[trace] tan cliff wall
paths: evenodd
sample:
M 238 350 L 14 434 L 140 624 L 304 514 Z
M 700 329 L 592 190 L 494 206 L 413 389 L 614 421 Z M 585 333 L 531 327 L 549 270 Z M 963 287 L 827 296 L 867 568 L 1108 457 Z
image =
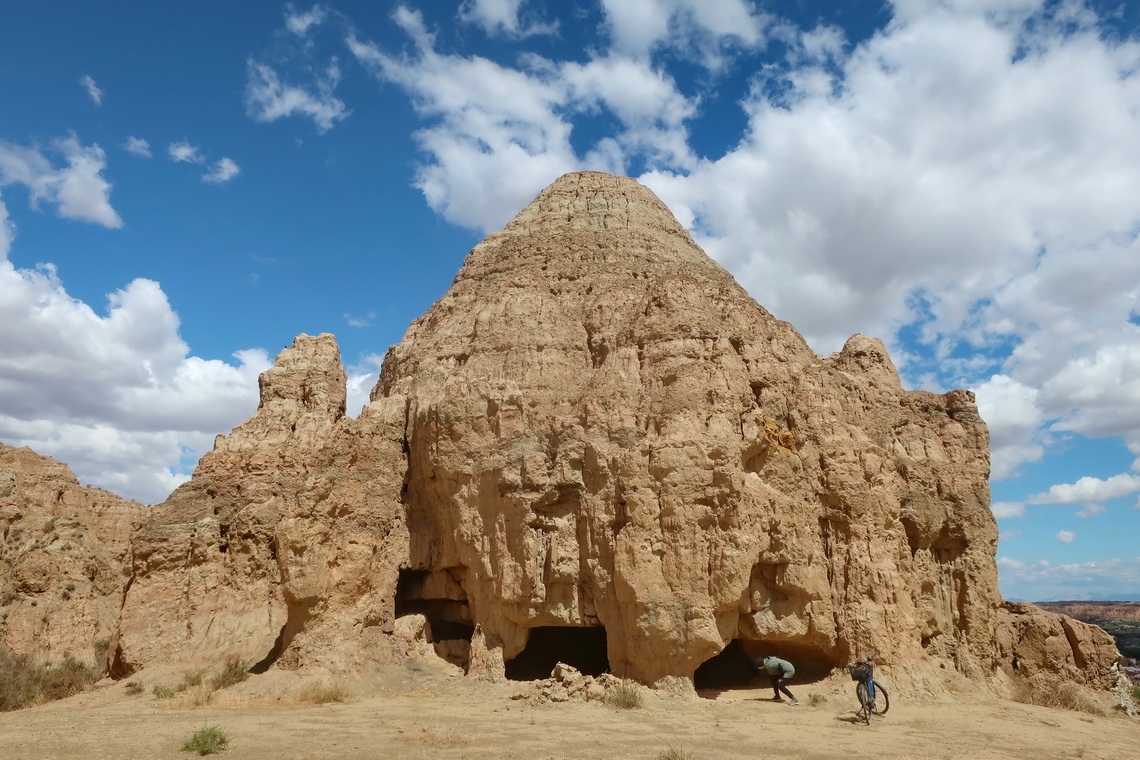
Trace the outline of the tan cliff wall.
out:
M 81 486 L 67 466 L 27 449 L 0 445 L 0 643 L 11 652 L 55 663 L 68 654 L 87 664 L 102 665 L 99 655 L 114 635 L 131 566 L 131 537 L 147 512 L 145 505 L 122 499 L 102 489 Z

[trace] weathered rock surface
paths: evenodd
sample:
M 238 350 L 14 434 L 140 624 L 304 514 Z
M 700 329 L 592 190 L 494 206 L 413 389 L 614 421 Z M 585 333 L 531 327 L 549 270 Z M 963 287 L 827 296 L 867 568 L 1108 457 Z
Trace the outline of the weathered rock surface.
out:
M 686 679 L 735 640 L 734 650 L 787 656 L 808 679 L 876 651 L 880 663 L 919 675 L 944 667 L 984 677 L 1052 629 L 1032 615 L 1024 625 L 1001 618 L 995 562 L 996 526 L 988 507 L 988 435 L 970 393 L 905 391 L 882 343 L 859 334 L 829 358 L 815 355 L 791 326 L 772 317 L 701 251 L 655 195 L 634 181 L 586 171 L 560 178 L 505 227 L 472 250 L 448 292 L 389 351 L 371 401 L 357 420 L 344 416 L 345 378 L 333 336 L 300 336 L 262 377 L 260 409 L 203 458 L 192 480 L 157 507 L 135 538 L 134 577 L 123 608 L 116 664 L 120 673 L 155 661 L 239 657 L 263 667 L 301 663 L 340 664 L 397 656 L 419 639 L 485 677 L 500 678 L 523 660 L 595 667 L 651 684 Z M 1108 657 L 1097 639 L 1081 637 L 1069 650 L 1097 663 Z
M 59 661 L 66 653 L 85 663 L 100 665 L 97 642 L 109 643 L 116 626 L 130 572 L 132 532 L 144 518 L 147 508 L 138 502 L 126 501 L 103 489 L 81 486 L 67 466 L 27 449 L 0 445 L 0 642 L 11 652 L 33 656 L 45 662 Z
M 1000 609 L 995 632 L 999 658 L 1018 675 L 1047 687 L 1059 677 L 1103 689 L 1112 689 L 1118 677 L 1118 670 L 1113 666 L 1120 657 L 1113 637 L 1097 626 L 1026 603 L 1004 602 Z
M 308 640 L 320 641 L 322 630 L 333 630 L 338 643 L 359 639 L 363 628 L 384 622 L 391 631 L 397 565 L 407 552 L 399 496 L 403 478 L 402 415 L 383 415 L 369 409 L 356 421 L 345 417 L 346 380 L 334 337 L 301 335 L 260 378 L 261 403 L 255 415 L 226 436 L 219 436 L 212 452 L 203 457 L 192 479 L 155 510 L 136 538 L 135 579 L 123 609 L 118 663 L 123 672 L 172 656 L 191 661 L 235 657 L 266 668 L 284 652 L 296 660 Z M 320 661 L 321 653 L 311 651 L 309 660 Z

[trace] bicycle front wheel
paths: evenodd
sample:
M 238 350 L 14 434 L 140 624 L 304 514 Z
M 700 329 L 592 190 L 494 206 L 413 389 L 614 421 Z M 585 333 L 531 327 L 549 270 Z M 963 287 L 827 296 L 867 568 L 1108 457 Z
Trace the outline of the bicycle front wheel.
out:
M 861 707 L 860 714 L 864 719 L 867 725 L 871 725 L 872 714 L 875 709 L 874 702 L 870 699 L 867 682 L 858 682 L 856 689 L 856 693 Z
M 871 708 L 873 713 L 880 716 L 886 714 L 889 708 L 889 695 L 887 690 L 878 681 L 873 681 L 875 698 Z

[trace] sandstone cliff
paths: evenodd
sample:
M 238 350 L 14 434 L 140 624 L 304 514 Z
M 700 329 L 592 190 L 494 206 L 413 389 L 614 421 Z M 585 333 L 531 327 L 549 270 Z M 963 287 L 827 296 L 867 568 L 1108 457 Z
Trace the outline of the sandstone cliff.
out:
M 115 630 L 130 573 L 132 532 L 144 518 L 146 507 L 136 502 L 126 501 L 102 489 L 81 486 L 67 466 L 27 449 L 0 445 L 0 643 L 13 653 L 31 655 L 42 661 L 54 662 L 69 654 L 90 664 L 102 665 L 102 654 Z
M 655 195 L 634 181 L 586 171 L 560 178 L 505 227 L 472 250 L 451 287 L 388 353 L 370 403 L 356 420 L 345 416 L 345 376 L 332 335 L 299 336 L 261 378 L 261 404 L 253 417 L 218 440 L 190 480 L 153 511 L 133 539 L 133 574 L 112 648 L 116 674 L 158 662 L 240 658 L 255 669 L 316 663 L 337 667 L 402 656 L 425 646 L 485 677 L 543 678 L 560 659 L 591 675 L 607 671 L 653 684 L 671 676 L 689 680 L 746 654 L 775 653 L 796 661 L 803 678 L 821 677 L 857 657 L 878 651 L 881 663 L 919 680 L 944 668 L 977 677 L 1058 657 L 1078 681 L 1107 678 L 1108 649 L 1081 628 L 1000 604 L 995 563 L 996 527 L 988 506 L 988 433 L 967 390 L 936 394 L 904 390 L 883 344 L 859 334 L 829 358 L 815 355 L 791 326 L 772 317 L 701 251 Z

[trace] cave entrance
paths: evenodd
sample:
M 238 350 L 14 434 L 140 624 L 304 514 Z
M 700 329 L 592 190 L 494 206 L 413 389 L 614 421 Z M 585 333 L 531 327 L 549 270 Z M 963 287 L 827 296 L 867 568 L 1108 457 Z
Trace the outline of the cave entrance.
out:
M 452 663 L 463 667 L 467 665 L 474 626 L 466 594 L 462 586 L 466 569 L 461 566 L 438 571 L 402 569 L 398 578 L 395 601 L 395 616 L 422 615 L 427 621 L 426 631 L 428 639 L 439 656 Z
M 606 629 L 602 626 L 576 627 L 550 626 L 529 629 L 527 644 L 523 651 L 504 664 L 507 679 L 519 681 L 541 680 L 550 677 L 555 665 L 561 662 L 576 668 L 586 676 L 599 676 L 609 671 Z
M 835 653 L 795 641 L 773 641 L 739 638 L 733 640 L 718 654 L 701 664 L 693 674 L 694 688 L 699 691 L 722 691 L 734 689 L 771 689 L 769 677 L 752 664 L 755 659 L 764 656 L 773 656 L 789 661 L 797 671 L 789 684 L 794 693 L 796 685 L 816 683 L 827 678 L 835 668 L 843 666 Z
M 750 656 L 745 652 L 741 639 L 733 639 L 721 652 L 700 665 L 695 672 L 693 678 L 695 690 L 719 690 L 738 689 L 750 687 L 757 676 L 758 672 Z

